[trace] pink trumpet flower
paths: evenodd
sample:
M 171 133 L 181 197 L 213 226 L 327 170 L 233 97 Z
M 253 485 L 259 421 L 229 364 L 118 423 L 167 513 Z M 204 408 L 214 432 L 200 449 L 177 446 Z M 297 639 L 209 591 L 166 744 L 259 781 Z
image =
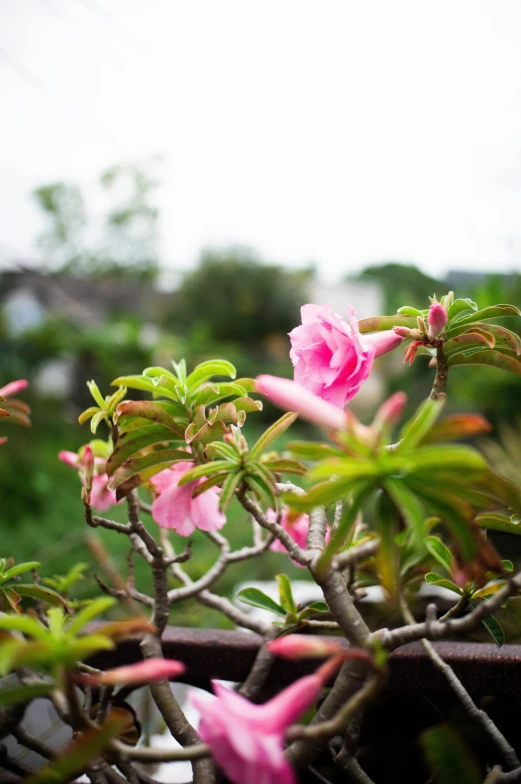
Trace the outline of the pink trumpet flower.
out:
M 217 682 L 213 681 L 214 698 L 203 697 L 197 694 L 192 694 L 192 700 L 202 717 L 199 728 L 199 734 L 210 747 L 215 760 L 232 784 L 298 784 L 295 774 L 284 755 L 284 738 L 286 729 L 317 699 L 323 686 L 332 674 L 332 668 L 328 667 L 298 680 L 279 694 L 264 704 L 253 704 L 239 694 L 224 687 Z
M 277 406 L 287 411 L 294 411 L 310 422 L 324 428 L 336 431 L 345 429 L 347 425 L 347 419 L 345 413 L 341 410 L 294 381 L 269 375 L 261 375 L 256 378 L 256 390 L 263 394 Z
M 289 334 L 291 345 L 290 357 L 294 366 L 294 378 L 296 382 L 324 400 L 339 408 L 344 408 L 347 403 L 359 390 L 361 385 L 369 375 L 375 358 L 397 347 L 402 341 L 402 337 L 391 330 L 361 336 L 353 307 L 347 306 L 349 323 L 333 311 L 331 307 L 308 304 L 301 308 L 302 324 L 292 330 Z
M 13 381 L 0 388 L 0 397 L 4 398 L 4 399 L 12 396 L 25 389 L 28 385 L 28 381 L 24 379 Z
M 89 499 L 86 499 L 91 507 L 100 512 L 106 511 L 109 507 L 118 503 L 115 492 L 108 488 L 109 478 L 105 470 L 106 461 L 102 458 L 97 458 L 92 456 L 92 451 L 88 445 L 84 451 L 82 459 L 77 453 L 65 450 L 59 452 L 58 456 L 61 461 L 78 471 L 81 480 L 84 488 L 88 489 L 89 477 L 91 476 L 91 483 Z M 94 475 L 91 474 L 91 460 L 94 459 Z
M 219 511 L 219 488 L 211 487 L 194 498 L 192 493 L 198 485 L 205 481 L 205 477 L 195 481 L 179 486 L 179 481 L 186 471 L 193 467 L 192 463 L 183 461 L 175 464 L 170 468 L 164 470 L 152 477 L 150 481 L 158 494 L 152 505 L 152 516 L 155 522 L 161 527 L 174 529 L 179 535 L 186 537 L 191 535 L 196 528 L 205 531 L 216 531 L 223 527 L 226 521 L 226 516 Z
M 82 674 L 77 678 L 83 683 L 97 685 L 114 686 L 122 684 L 137 684 L 174 678 L 184 673 L 186 668 L 182 661 L 152 658 L 132 665 L 120 667 L 93 675 L 87 674 Z

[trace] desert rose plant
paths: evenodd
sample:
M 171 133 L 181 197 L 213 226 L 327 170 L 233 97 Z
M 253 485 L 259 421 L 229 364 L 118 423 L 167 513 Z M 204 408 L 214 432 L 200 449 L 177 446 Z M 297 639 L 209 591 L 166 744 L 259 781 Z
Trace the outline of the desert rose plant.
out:
M 408 642 L 419 641 L 493 746 L 490 771 L 468 761 L 464 744 L 443 726 L 428 729 L 419 740 L 434 781 L 450 782 L 453 769 L 464 769 L 467 782 L 515 781 L 521 777 L 518 753 L 488 715 L 481 710 L 430 642 L 468 632 L 481 623 L 500 646 L 505 638 L 494 613 L 521 589 L 521 574 L 499 556 L 486 534 L 491 529 L 518 535 L 521 488 L 494 471 L 480 451 L 462 441 L 491 430 L 481 415 L 442 415 L 452 368 L 484 364 L 521 375 L 521 339 L 496 321 L 521 314 L 511 304 L 484 308 L 450 293 L 420 311 L 405 305 L 397 314 L 359 320 L 349 305 L 344 318 L 329 307 L 303 306 L 301 323 L 290 334 L 294 381 L 263 374 L 256 379 L 237 378 L 234 366 L 222 359 L 203 362 L 188 372 L 185 361 L 114 379 L 114 393 L 103 397 L 94 381 L 88 383 L 95 403 L 79 419 L 90 423 L 93 439 L 76 453 L 62 451 L 58 457 L 78 473 L 86 523 L 129 541 L 129 577 L 98 583 L 107 596 L 78 604 L 68 593 L 82 571 L 41 584 L 36 564 L 0 563 L 1 674 L 11 678 L 0 694 L 0 726 L 47 761 L 40 770 L 28 772 L 5 753 L 2 763 L 12 778 L 36 783 L 74 780 L 83 773 L 95 784 L 154 784 L 142 765 L 190 760 L 196 784 L 226 780 L 236 784 L 294 784 L 308 774 L 326 780 L 315 767 L 317 758 L 327 748 L 342 781 L 371 782 L 356 753 L 361 714 L 386 684 L 386 656 Z M 223 614 L 236 626 L 257 634 L 260 650 L 248 678 L 232 687 L 214 681 L 211 694 L 193 693 L 190 699 L 202 718 L 192 727 L 173 694 L 168 680 L 190 677 L 190 663 L 163 659 L 161 641 L 172 607 L 188 598 Z M 363 424 L 347 406 L 382 355 L 402 346 L 405 362 L 425 361 L 425 372 L 433 376 L 432 392 L 411 418 L 403 422 L 407 399 L 402 391 L 383 402 L 370 424 Z M 215 592 L 215 583 L 237 562 L 263 557 L 270 549 L 282 552 L 317 584 L 321 599 L 302 607 L 295 601 L 289 576 L 276 575 L 281 595 L 278 603 L 254 587 L 243 589 L 234 600 Z M 35 697 L 49 699 L 73 735 L 67 747 L 55 751 L 23 726 L 24 711 Z M 148 746 L 138 716 L 123 698 L 145 685 L 179 748 Z M 315 671 L 265 699 L 271 665 L 280 658 L 316 660 Z M 388 605 L 399 609 L 403 622 L 394 628 L 370 628 L 360 602 L 370 585 L 378 586 Z M 128 637 L 139 638 L 143 661 L 107 671 L 94 668 L 92 656 Z M 430 604 L 425 619 L 416 620 L 409 606 L 425 583 L 451 589 L 455 602 L 443 616 Z M 234 498 L 244 507 L 243 526 L 252 526 L 252 545 L 233 550 L 226 535 L 228 507 Z M 264 397 L 285 412 L 252 444 L 242 434 L 246 419 L 260 411 Z M 217 554 L 213 564 L 196 578 L 190 576 L 190 537 L 199 530 Z M 277 451 L 277 441 L 299 417 L 323 429 L 322 441 L 287 441 L 284 451 Z M 133 558 L 142 559 L 150 570 L 154 590 L 149 594 L 134 580 Z M 98 618 L 117 602 L 133 613 L 127 620 L 100 622 Z M 115 504 L 126 504 L 127 523 L 114 520 L 104 514 Z M 6 412 L 27 417 L 23 404 L 11 400 Z M 0 391 L 4 398 L 21 388 L 16 382 Z M 32 569 L 35 582 L 27 584 L 18 576 Z M 260 616 L 249 611 L 250 604 L 270 612 Z

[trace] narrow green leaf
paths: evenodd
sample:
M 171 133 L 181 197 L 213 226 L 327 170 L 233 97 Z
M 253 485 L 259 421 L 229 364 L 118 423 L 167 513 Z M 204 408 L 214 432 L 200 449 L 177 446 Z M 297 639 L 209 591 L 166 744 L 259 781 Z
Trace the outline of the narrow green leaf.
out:
M 422 312 L 416 308 L 409 306 L 403 306 L 397 309 L 397 313 L 401 315 L 415 317 L 422 316 Z
M 448 574 L 451 574 L 453 561 L 452 553 L 439 537 L 435 536 L 429 536 L 425 538 L 425 545 L 427 549 L 445 569 Z
M 105 401 L 95 381 L 91 380 L 86 382 L 86 384 L 90 392 L 96 403 L 101 409 L 105 409 Z
M 344 547 L 353 525 L 362 505 L 372 490 L 372 485 L 365 482 L 353 486 L 350 502 L 344 504 L 344 506 L 340 523 L 320 557 L 317 566 L 317 571 L 324 574 L 335 554 Z M 314 507 L 319 504 L 313 504 Z
M 115 600 L 110 597 L 98 597 L 90 602 L 90 604 L 84 608 L 67 623 L 66 632 L 69 637 L 74 636 L 80 633 L 85 625 L 104 612 L 109 609 L 115 604 Z
M 18 631 L 37 640 L 46 641 L 48 636 L 48 631 L 35 619 L 27 615 L 20 616 L 4 615 L 0 615 L 0 629 L 6 631 Z
M 250 588 L 245 588 L 238 593 L 236 598 L 246 604 L 259 608 L 270 611 L 285 618 L 286 612 L 283 607 L 276 603 L 268 596 L 257 588 L 252 587 Z
M 149 392 L 156 395 L 162 395 L 173 400 L 177 400 L 179 399 L 176 392 L 169 388 L 154 384 L 153 379 L 139 375 L 127 376 L 119 377 L 112 382 L 112 386 L 124 386 L 131 389 L 135 389 Z
M 434 572 L 428 572 L 425 576 L 425 581 L 429 584 L 437 585 L 438 586 L 454 592 L 462 596 L 462 589 L 457 585 L 451 581 Z
M 16 584 L 16 591 L 22 596 L 29 597 L 36 600 L 41 601 L 57 606 L 62 607 L 68 612 L 72 612 L 72 608 L 66 600 L 61 597 L 59 593 L 49 588 L 40 585 L 30 584 Z
M 344 452 L 340 449 L 327 444 L 321 444 L 313 442 L 303 442 L 296 441 L 287 443 L 287 447 L 293 454 L 306 460 L 317 461 L 329 457 L 344 457 Z
M 485 346 L 491 349 L 495 348 L 495 339 L 491 332 L 486 332 L 468 331 L 450 339 L 445 342 L 443 348 L 443 353 L 448 357 L 457 352 L 463 351 L 469 348 Z
M 23 702 L 29 702 L 35 699 L 47 696 L 53 690 L 54 686 L 52 683 L 41 683 L 37 684 L 10 687 L 4 685 L 0 691 L 0 705 L 4 708 Z
M 346 457 L 341 458 L 324 459 L 315 467 L 310 472 L 309 476 L 311 480 L 329 479 L 333 477 L 341 479 L 349 479 L 354 480 L 378 476 L 380 473 L 379 465 L 374 460 Z
M 197 365 L 192 373 L 189 374 L 186 380 L 186 385 L 192 393 L 200 386 L 214 376 L 226 376 L 233 379 L 236 379 L 236 370 L 233 364 L 225 360 L 221 360 L 217 359 L 204 362 Z
M 482 620 L 482 624 L 487 630 L 498 647 L 501 647 L 505 642 L 505 634 L 503 629 L 501 625 L 494 616 L 490 616 Z
M 95 406 L 96 407 L 90 407 L 85 410 L 78 418 L 78 422 L 81 426 L 83 424 L 100 411 L 99 407 Z
M 205 492 L 209 489 L 224 482 L 229 475 L 223 471 L 222 473 L 218 473 L 213 475 L 204 481 L 199 483 L 192 491 L 192 498 L 195 498 Z M 222 493 L 220 497 L 222 497 Z
M 413 418 L 404 425 L 400 433 L 398 446 L 396 451 L 401 453 L 409 450 L 416 446 L 427 434 L 439 415 L 444 402 L 443 399 L 435 400 L 428 398 L 419 408 Z
M 101 422 L 107 418 L 107 411 L 100 411 L 92 417 L 90 425 L 90 429 L 93 434 L 96 434 L 98 426 Z
M 271 485 L 266 483 L 262 477 L 258 474 L 254 475 L 244 475 L 244 480 L 253 491 L 259 500 L 267 504 L 267 506 L 275 510 L 278 506 L 276 496 Z
M 41 566 L 41 562 L 32 561 L 18 564 L 12 567 L 2 574 L 0 580 L 0 584 L 12 579 L 17 576 L 31 570 L 36 569 Z
M 125 491 L 118 496 L 121 497 L 153 476 L 171 465 L 175 462 L 190 462 L 190 454 L 182 450 L 170 449 L 162 449 L 145 455 L 141 457 L 131 459 L 127 461 L 115 471 L 112 481 L 113 488 L 118 490 L 125 485 Z
M 249 453 L 249 459 L 254 461 L 259 459 L 264 451 L 284 433 L 296 419 L 298 415 L 292 412 L 286 413 L 265 431 L 260 437 L 251 449 Z
M 517 316 L 521 315 L 521 311 L 516 306 L 509 304 L 499 304 L 499 305 L 488 307 L 484 309 L 475 311 L 474 313 L 468 315 L 457 319 L 455 325 L 459 326 L 477 321 L 495 318 L 502 318 L 512 316 Z
M 178 485 L 181 486 L 208 476 L 221 471 L 228 471 L 236 468 L 236 464 L 230 461 L 221 459 L 200 465 L 194 467 L 185 472 L 178 482 Z
M 272 472 L 277 473 L 288 473 L 298 475 L 304 475 L 307 471 L 307 467 L 298 461 L 288 458 L 274 458 L 276 459 L 263 461 L 262 464 Z
M 278 586 L 279 592 L 280 604 L 286 612 L 297 613 L 297 606 L 293 597 L 291 583 L 289 578 L 286 574 L 282 573 L 275 576 Z
M 521 535 L 521 521 L 518 517 L 514 522 L 511 517 L 503 515 L 491 513 L 484 513 L 478 515 L 475 519 L 475 521 L 480 528 L 487 530 L 492 530 L 499 531 L 516 535 Z
M 224 481 L 219 498 L 219 508 L 221 512 L 225 512 L 227 509 L 232 499 L 244 476 L 244 471 L 237 471 L 239 472 L 229 474 Z
M 422 546 L 426 532 L 425 520 L 426 516 L 425 511 L 422 504 L 414 493 L 404 484 L 403 480 L 387 478 L 383 484 L 384 488 L 398 509 L 405 523 L 413 531 L 414 541 L 416 546 Z

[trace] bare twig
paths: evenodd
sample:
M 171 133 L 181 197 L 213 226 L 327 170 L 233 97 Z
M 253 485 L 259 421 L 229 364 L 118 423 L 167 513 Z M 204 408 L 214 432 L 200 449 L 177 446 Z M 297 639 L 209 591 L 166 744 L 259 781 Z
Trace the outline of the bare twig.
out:
M 435 666 L 441 671 L 469 715 L 487 734 L 500 752 L 510 770 L 520 767 L 520 762 L 514 749 L 508 742 L 489 716 L 483 711 L 478 708 L 465 688 L 450 666 L 438 654 L 429 640 L 424 639 L 421 642 L 424 649 Z M 405 623 L 414 624 L 415 620 L 403 594 L 400 598 L 400 607 Z
M 372 556 L 377 552 L 379 545 L 379 539 L 373 539 L 352 547 L 348 550 L 334 557 L 331 567 L 335 570 L 341 571 L 351 566 Z

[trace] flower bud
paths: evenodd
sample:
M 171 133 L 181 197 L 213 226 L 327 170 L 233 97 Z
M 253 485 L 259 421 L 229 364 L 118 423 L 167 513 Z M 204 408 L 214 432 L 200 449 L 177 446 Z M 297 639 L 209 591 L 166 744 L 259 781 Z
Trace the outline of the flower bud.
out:
M 407 327 L 401 326 L 394 326 L 393 330 L 396 334 L 405 339 L 420 339 L 422 335 L 418 329 L 412 329 Z
M 91 445 L 86 445 L 83 452 L 82 460 L 85 479 L 85 488 L 87 499 L 87 503 L 89 503 L 93 483 L 94 467 L 95 463 L 93 451 Z
M 146 683 L 152 681 L 164 680 L 176 677 L 182 674 L 186 669 L 184 664 L 176 660 L 158 659 L 153 658 L 132 665 L 124 666 L 93 675 L 80 675 L 82 683 L 97 684 L 111 686 L 122 684 L 133 684 Z
M 336 643 L 331 642 L 322 637 L 311 635 L 292 634 L 279 637 L 267 644 L 268 650 L 272 653 L 283 658 L 292 660 L 304 658 L 327 657 L 342 653 L 342 648 Z
M 387 399 L 380 407 L 376 414 L 373 425 L 375 429 L 379 432 L 394 425 L 400 419 L 407 402 L 407 395 L 402 391 L 398 391 Z
M 440 302 L 433 302 L 430 307 L 428 317 L 428 323 L 429 327 L 428 334 L 431 339 L 435 339 L 439 337 L 445 328 L 448 319 L 447 312 Z

